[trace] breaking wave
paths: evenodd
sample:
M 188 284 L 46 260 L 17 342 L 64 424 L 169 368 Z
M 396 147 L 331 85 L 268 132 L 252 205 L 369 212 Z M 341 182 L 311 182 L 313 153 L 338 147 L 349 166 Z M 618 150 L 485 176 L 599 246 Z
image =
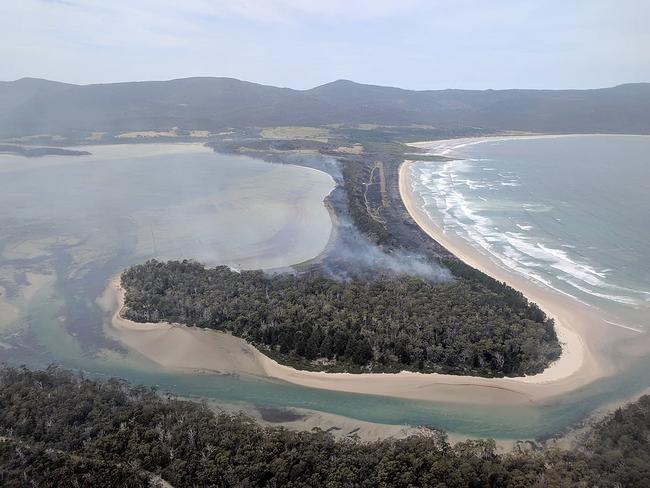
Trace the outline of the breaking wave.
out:
M 434 221 L 442 221 L 443 232 L 453 231 L 467 238 L 472 244 L 491 256 L 497 264 L 572 297 L 576 298 L 582 294 L 636 308 L 647 302 L 650 292 L 617 285 L 610 278 L 611 269 L 601 268 L 580 254 L 574 245 L 554 241 L 547 235 L 536 233 L 537 226 L 525 216 L 552 211 L 554 207 L 536 202 L 517 204 L 510 202 L 511 208 L 519 208 L 515 218 L 491 218 L 489 209 L 498 210 L 498 205 L 508 205 L 508 198 L 501 193 L 520 185 L 518 177 L 510 172 L 496 172 L 493 160 L 490 167 L 482 167 L 487 160 L 471 159 L 459 159 L 445 162 L 421 162 L 410 167 L 410 179 L 413 191 L 423 200 L 422 210 Z M 458 140 L 441 142 L 429 148 L 433 154 L 446 155 L 456 155 L 460 148 L 483 142 Z

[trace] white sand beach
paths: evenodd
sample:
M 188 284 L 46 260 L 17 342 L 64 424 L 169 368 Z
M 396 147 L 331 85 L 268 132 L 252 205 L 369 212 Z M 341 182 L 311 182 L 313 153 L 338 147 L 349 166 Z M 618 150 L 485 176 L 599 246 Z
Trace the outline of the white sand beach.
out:
M 618 366 L 611 363 L 600 351 L 614 339 L 625 339 L 635 335 L 634 331 L 609 326 L 602 311 L 553 290 L 544 288 L 500 267 L 459 238 L 447 235 L 419 208 L 407 180 L 407 172 L 410 162 L 405 162 L 400 169 L 400 192 L 407 210 L 420 227 L 464 262 L 517 289 L 555 320 L 557 334 L 562 346 L 561 357 L 540 374 L 514 378 L 489 378 L 443 374 L 427 374 L 411 372 L 350 374 L 302 371 L 283 365 L 268 357 L 243 340 L 224 333 L 172 324 L 142 324 L 129 321 L 120 316 L 124 293 L 117 278 L 112 280 L 102 298 L 103 306 L 112 315 L 107 332 L 126 346 L 163 367 L 182 370 L 242 374 L 274 378 L 306 387 L 348 392 L 441 402 L 495 405 L 540 404 L 555 396 L 577 389 L 616 371 Z
M 137 323 L 123 318 L 120 313 L 123 306 L 124 292 L 117 277 L 110 281 L 99 302 L 110 318 L 107 324 L 107 333 L 132 350 L 164 368 L 189 372 L 208 372 L 224 374 L 240 374 L 273 378 L 308 387 L 348 392 L 457 403 L 470 402 L 489 405 L 510 404 L 531 404 L 578 387 L 598 377 L 599 368 L 593 368 L 591 355 L 577 334 L 568 327 L 561 329 L 561 339 L 566 342 L 562 358 L 540 375 L 520 378 L 487 378 L 440 374 L 425 374 L 412 372 L 352 374 L 301 371 L 281 364 L 263 354 L 245 341 L 226 333 L 166 323 Z

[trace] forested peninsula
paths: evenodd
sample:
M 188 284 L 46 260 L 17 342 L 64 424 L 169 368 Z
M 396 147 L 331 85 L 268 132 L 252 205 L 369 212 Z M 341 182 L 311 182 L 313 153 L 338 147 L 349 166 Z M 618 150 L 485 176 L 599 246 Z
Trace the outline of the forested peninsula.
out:
M 65 156 L 84 156 L 92 154 L 87 151 L 74 150 L 56 147 L 28 147 L 12 144 L 0 144 L 0 154 L 4 153 L 9 154 L 23 156 L 30 158 L 48 156 L 48 155 Z
M 389 439 L 365 444 L 351 437 L 341 441 L 319 429 L 308 432 L 295 432 L 282 428 L 261 426 L 250 417 L 213 411 L 203 404 L 165 398 L 144 387 L 134 388 L 119 380 L 93 381 L 56 368 L 40 371 L 8 368 L 0 370 L 0 485 L 7 487 L 39 486 L 44 487 L 66 486 L 193 487 L 197 486 L 322 487 L 498 487 L 637 487 L 650 486 L 650 397 L 646 396 L 597 423 L 573 450 L 516 451 L 508 454 L 498 454 L 493 440 L 469 440 L 452 446 L 444 433 L 436 431 L 399 440 Z
M 261 271 L 234 271 L 224 266 L 209 269 L 198 263 L 190 261 L 151 262 L 131 267 L 122 274 L 121 283 L 126 291 L 123 317 L 140 322 L 171 322 L 229 332 L 250 342 L 281 363 L 302 369 L 336 372 L 398 372 L 403 370 L 491 376 L 512 376 L 539 373 L 561 354 L 561 350 L 551 320 L 536 306 L 528 303 L 522 295 L 503 285 L 490 288 L 475 280 L 459 277 L 450 282 L 433 282 L 426 279 L 397 273 L 387 273 L 337 280 L 318 274 L 267 274 Z

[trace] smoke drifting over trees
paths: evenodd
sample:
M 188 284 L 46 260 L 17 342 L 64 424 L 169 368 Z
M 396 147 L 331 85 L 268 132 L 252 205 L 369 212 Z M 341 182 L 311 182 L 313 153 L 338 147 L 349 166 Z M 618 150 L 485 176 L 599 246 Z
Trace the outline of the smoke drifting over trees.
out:
M 329 278 L 340 280 L 348 280 L 361 277 L 370 278 L 374 276 L 384 274 L 413 276 L 436 283 L 450 282 L 454 279 L 449 270 L 437 263 L 419 254 L 399 249 L 384 249 L 368 240 L 354 225 L 350 220 L 344 217 L 339 217 L 337 224 L 338 238 L 336 246 L 329 252 L 321 267 L 322 272 Z

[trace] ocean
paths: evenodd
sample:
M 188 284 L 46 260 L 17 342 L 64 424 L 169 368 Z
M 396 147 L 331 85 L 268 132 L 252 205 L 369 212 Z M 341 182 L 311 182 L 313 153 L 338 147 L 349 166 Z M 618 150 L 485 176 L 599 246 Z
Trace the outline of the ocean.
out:
M 110 278 L 125 267 L 152 258 L 193 258 L 213 264 L 224 263 L 237 267 L 282 266 L 316 256 L 327 243 L 332 223 L 322 201 L 334 185 L 328 175 L 303 168 L 161 144 L 90 147 L 91 157 L 56 156 L 37 159 L 0 155 L 0 362 L 41 368 L 56 363 L 94 377 L 115 376 L 183 396 L 206 398 L 222 405 L 250 410 L 259 405 L 327 412 L 354 419 L 390 424 L 429 425 L 460 434 L 506 438 L 530 438 L 556 433 L 602 405 L 634 394 L 649 385 L 650 357 L 638 361 L 621 375 L 605 379 L 544 404 L 487 408 L 483 405 L 417 401 L 306 388 L 279 381 L 245 376 L 185 373 L 166 370 L 114 342 L 104 334 L 105 318 L 96 302 Z M 649 229 L 642 226 L 644 205 L 635 209 L 636 220 L 613 219 L 593 232 L 613 233 L 609 242 L 602 237 L 590 252 L 582 250 L 586 231 L 573 237 L 567 225 L 553 224 L 552 213 L 558 213 L 561 176 L 552 174 L 560 183 L 544 182 L 557 197 L 549 197 L 541 188 L 530 191 L 539 196 L 513 200 L 515 194 L 525 195 L 528 181 L 541 184 L 548 176 L 527 176 L 514 159 L 498 170 L 477 170 L 473 161 L 451 162 L 443 174 L 443 165 L 420 163 L 414 181 L 422 190 L 432 216 L 444 219 L 432 189 L 439 174 L 458 185 L 458 209 L 465 206 L 470 216 L 464 222 L 470 231 L 472 219 L 480 220 L 485 241 L 497 244 L 486 232 L 496 224 L 520 236 L 515 238 L 536 246 L 535 235 L 546 236 L 540 243 L 552 252 L 563 251 L 574 266 L 581 265 L 593 292 L 629 298 L 642 308 L 645 303 L 642 291 L 647 289 L 647 262 L 634 257 L 649 250 L 642 245 Z M 642 157 L 650 139 L 612 138 L 617 148 L 608 154 L 625 153 L 628 141 L 638 149 L 627 149 L 628 156 L 637 155 L 636 174 L 626 176 L 629 186 L 648 184 L 642 177 Z M 526 264 L 533 272 L 576 295 L 577 291 L 556 275 L 573 278 L 551 265 L 549 253 L 548 277 L 543 266 Z M 606 250 L 605 241 L 629 250 L 612 261 L 595 259 Z M 502 166 L 495 153 L 473 157 L 489 169 Z M 562 241 L 555 240 L 544 222 L 566 231 Z M 593 195 L 591 202 L 618 205 L 617 198 Z M 600 189 L 626 172 L 620 170 L 602 178 Z M 446 225 L 463 232 L 450 208 Z M 526 144 L 539 145 L 538 140 L 520 141 L 520 154 L 527 154 Z M 631 274 L 615 269 L 617 261 L 633 268 Z M 523 203 L 536 204 L 536 212 L 522 212 Z M 512 220 L 500 216 L 499 207 L 510 209 Z M 556 206 L 544 213 L 540 198 Z M 612 305 L 636 311 L 633 306 L 613 301 Z M 466 146 L 462 151 L 482 151 L 480 145 Z M 454 173 L 471 182 L 456 183 Z M 630 198 L 621 204 L 633 211 Z M 584 300 L 602 299 L 585 293 Z M 620 189 L 619 199 L 632 191 Z M 638 194 L 640 206 L 648 194 Z M 643 327 L 641 319 L 628 322 Z M 584 139 L 583 148 L 593 147 Z M 504 142 L 501 151 L 513 143 Z M 562 145 L 565 139 L 552 139 Z
M 444 162 L 419 162 L 411 166 L 409 178 L 414 191 L 420 198 L 421 209 L 447 233 L 460 237 L 499 266 L 519 274 L 532 281 L 606 311 L 613 317 L 612 324 L 644 332 L 650 325 L 650 136 L 592 135 L 533 137 L 469 139 L 434 142 L 423 145 L 430 154 L 442 155 L 455 159 Z

